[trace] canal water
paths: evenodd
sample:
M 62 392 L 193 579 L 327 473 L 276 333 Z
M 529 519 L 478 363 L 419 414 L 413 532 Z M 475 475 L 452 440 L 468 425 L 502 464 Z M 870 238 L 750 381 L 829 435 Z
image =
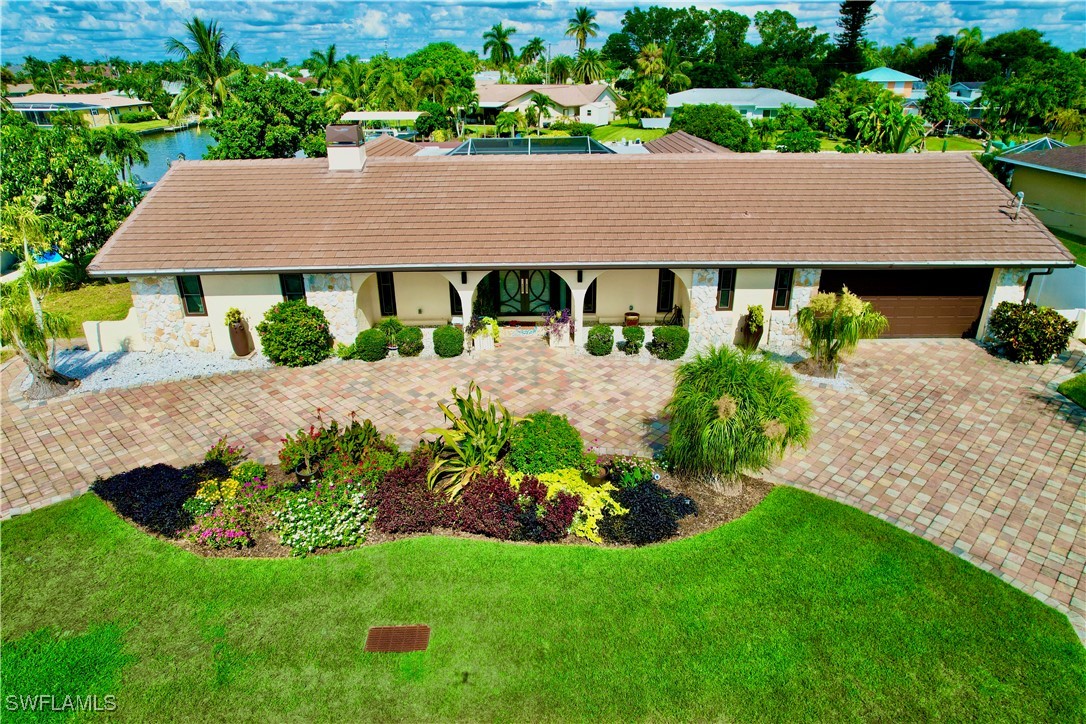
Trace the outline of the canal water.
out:
M 209 146 L 214 145 L 214 141 L 210 133 L 206 128 L 193 127 L 186 130 L 174 132 L 163 132 L 141 135 L 142 145 L 148 156 L 148 163 L 133 166 L 133 174 L 144 182 L 157 182 L 167 171 L 170 163 L 178 158 L 181 153 L 187 160 L 198 160 L 203 158 L 204 153 Z

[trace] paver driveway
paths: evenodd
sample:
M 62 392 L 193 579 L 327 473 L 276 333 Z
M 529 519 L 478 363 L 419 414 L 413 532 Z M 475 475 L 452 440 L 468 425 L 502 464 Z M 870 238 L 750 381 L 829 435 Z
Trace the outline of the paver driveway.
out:
M 991 357 L 969 341 L 952 340 L 868 342 L 848 370 L 860 389 L 847 392 L 805 385 L 816 407 L 815 436 L 808 450 L 792 455 L 767 476 L 843 501 L 882 517 L 972 561 L 1071 615 L 1080 635 L 1086 635 L 1086 544 L 1082 515 L 1086 506 L 1086 417 L 1081 409 L 1050 389 L 1048 383 L 1084 366 L 1081 350 L 1045 367 L 1014 365 Z M 376 364 L 335 362 L 304 370 L 279 369 L 75 396 L 26 410 L 4 403 L 1 514 L 5 516 L 81 493 L 95 477 L 154 462 L 187 463 L 199 458 L 220 434 L 247 445 L 257 458 L 274 461 L 281 434 L 310 423 L 317 406 L 341 420 L 353 410 L 409 443 L 443 421 L 435 402 L 447 399 L 450 388 L 473 379 L 519 414 L 545 407 L 567 414 L 600 451 L 644 452 L 664 439 L 666 428 L 657 415 L 670 394 L 675 364 L 613 356 L 594 359 L 546 349 L 536 339 L 512 337 L 497 351 L 480 359 L 426 360 L 392 359 Z

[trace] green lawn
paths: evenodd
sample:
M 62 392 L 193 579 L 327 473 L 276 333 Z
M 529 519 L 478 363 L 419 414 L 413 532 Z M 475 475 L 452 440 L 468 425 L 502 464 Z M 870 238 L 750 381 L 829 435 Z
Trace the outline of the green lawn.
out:
M 78 336 L 82 335 L 82 323 L 89 320 L 100 321 L 120 320 L 125 318 L 132 305 L 130 286 L 127 282 L 114 284 L 110 283 L 90 283 L 71 291 L 51 293 L 45 300 L 44 307 L 47 311 L 69 314 L 79 329 Z
M 139 133 L 169 127 L 173 125 L 172 121 L 165 119 L 155 119 L 155 120 L 133 123 L 118 123 L 113 125 Z
M 1075 257 L 1078 264 L 1086 266 L 1086 238 L 1068 232 L 1049 228 L 1049 230 L 1054 234 Z
M 1058 388 L 1059 392 L 1072 400 L 1080 406 L 1086 409 L 1086 373 L 1082 373 L 1060 384 Z
M 1086 711 L 1086 654 L 1065 617 L 961 559 L 857 510 L 793 489 L 781 487 L 743 519 L 697 537 L 642 549 L 517 544 L 426 536 L 310 559 L 249 560 L 200 558 L 140 533 L 90 494 L 2 523 L 3 693 L 116 694 L 119 718 L 136 721 L 172 719 L 230 720 L 692 720 L 1071 721 Z M 362 653 L 369 625 L 428 623 L 433 629 L 429 651 L 403 655 Z
M 639 139 L 643 142 L 650 141 L 661 137 L 667 133 L 666 129 L 644 129 L 639 127 L 639 120 L 617 120 L 608 125 L 595 127 L 592 132 L 592 137 L 600 142 L 619 141 L 624 138 L 631 141 Z
M 947 151 L 970 151 L 981 152 L 984 148 L 984 144 L 975 140 L 958 136 L 951 136 L 945 139 L 940 137 L 925 137 L 925 147 L 926 151 L 941 152 L 943 148 L 943 141 L 947 140 Z M 821 138 L 821 151 L 834 151 L 838 145 L 843 145 L 845 141 L 838 139 Z

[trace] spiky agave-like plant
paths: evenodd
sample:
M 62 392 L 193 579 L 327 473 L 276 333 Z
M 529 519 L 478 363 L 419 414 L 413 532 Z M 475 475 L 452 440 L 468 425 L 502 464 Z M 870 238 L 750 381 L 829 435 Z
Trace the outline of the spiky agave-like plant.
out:
M 674 395 L 664 410 L 670 421 L 670 438 L 665 454 L 678 474 L 708 479 L 715 483 L 738 480 L 743 474 L 753 474 L 768 467 L 782 457 L 789 446 L 805 445 L 810 436 L 810 405 L 798 391 L 795 380 L 784 368 L 761 355 L 725 347 L 713 347 L 678 368 Z
M 877 338 L 888 329 L 889 324 L 885 316 L 875 310 L 870 303 L 863 301 L 844 286 L 840 294 L 828 293 L 815 294 L 808 305 L 800 309 L 797 315 L 797 323 L 806 342 L 806 347 L 816 364 L 831 376 L 837 376 L 840 356 L 854 352 L 861 340 Z

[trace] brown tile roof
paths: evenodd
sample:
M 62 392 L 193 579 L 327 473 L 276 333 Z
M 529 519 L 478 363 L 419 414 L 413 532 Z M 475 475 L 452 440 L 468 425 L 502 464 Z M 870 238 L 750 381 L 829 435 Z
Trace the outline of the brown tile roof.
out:
M 677 153 L 735 153 L 731 150 L 695 136 L 684 131 L 678 130 L 643 144 L 646 150 L 654 154 Z
M 999 160 L 1007 163 L 1025 165 L 1050 169 L 1057 172 L 1064 172 L 1086 176 L 1086 146 L 1068 146 L 1001 156 Z
M 365 144 L 366 152 L 368 158 L 386 156 L 413 156 L 418 152 L 419 148 L 416 144 L 387 135 L 383 135 Z
M 703 154 L 564 156 L 370 157 L 363 171 L 327 171 L 325 159 L 230 161 L 183 161 L 174 164 L 94 259 L 89 269 L 96 275 L 247 270 L 350 270 L 354 269 L 539 267 L 758 265 L 1071 265 L 1072 257 L 1026 208 L 1012 221 L 1012 194 L 967 154 L 735 154 Z

